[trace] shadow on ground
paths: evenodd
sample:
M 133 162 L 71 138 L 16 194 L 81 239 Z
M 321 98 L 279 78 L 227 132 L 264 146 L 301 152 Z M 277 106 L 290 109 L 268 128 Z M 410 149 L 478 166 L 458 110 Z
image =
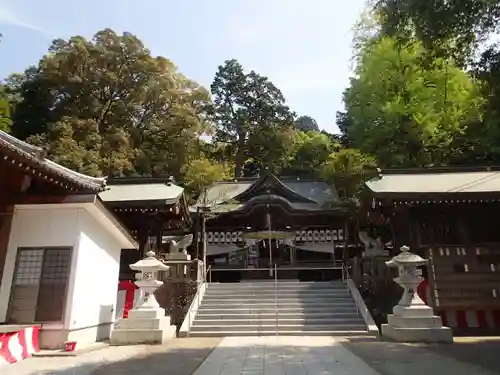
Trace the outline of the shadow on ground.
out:
M 456 337 L 453 345 L 436 344 L 428 345 L 427 349 L 444 356 L 448 356 L 460 361 L 474 364 L 482 367 L 496 373 L 500 374 L 500 337 Z
M 152 349 L 148 353 L 139 357 L 126 359 L 126 360 L 119 362 L 104 364 L 89 374 L 94 375 L 142 375 L 191 375 L 214 349 L 175 348 L 165 351 L 160 348 Z
M 76 357 L 42 358 L 31 358 L 21 363 L 4 367 L 0 371 L 2 375 L 158 375 L 191 375 L 201 364 L 219 343 L 220 339 L 182 339 L 174 340 L 163 346 L 114 347 L 83 354 Z M 439 375 L 449 373 L 456 375 L 483 375 L 500 374 L 500 363 L 498 356 L 500 345 L 500 338 L 457 338 L 455 344 L 405 344 L 367 338 L 338 338 L 343 346 L 360 358 L 381 375 Z M 296 356 L 303 356 L 316 349 L 305 344 L 298 345 L 286 353 L 286 362 L 293 361 Z M 342 358 L 330 358 L 342 363 Z
M 381 339 L 357 338 L 346 338 L 343 345 L 382 375 L 404 374 L 409 375 L 415 373 L 433 375 L 443 372 L 452 373 L 458 375 L 456 371 L 457 365 L 463 364 L 463 368 L 468 367 L 467 364 L 500 375 L 500 362 L 499 358 L 500 348 L 500 337 L 480 337 L 476 338 L 468 337 L 458 337 L 453 344 L 407 344 L 393 342 Z
M 143 375 L 191 375 L 219 343 L 221 339 L 212 338 L 208 339 L 185 339 L 173 340 L 164 345 L 145 346 L 110 347 L 86 353 L 72 357 L 48 357 L 30 358 L 18 364 L 8 365 L 0 370 L 1 375 Z

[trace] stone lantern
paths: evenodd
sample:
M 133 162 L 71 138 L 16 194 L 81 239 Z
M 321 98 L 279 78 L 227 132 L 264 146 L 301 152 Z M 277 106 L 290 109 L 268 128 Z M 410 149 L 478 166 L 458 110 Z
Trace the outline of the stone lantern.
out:
M 418 255 L 411 253 L 408 246 L 401 246 L 401 253 L 386 263 L 388 267 L 397 267 L 399 275 L 393 280 L 404 289 L 403 294 L 399 302 L 393 309 L 393 314 L 388 315 L 388 323 L 382 325 L 382 335 L 397 341 L 416 342 L 453 342 L 452 330 L 448 327 L 444 327 L 440 317 L 433 314 L 433 309 L 424 303 L 417 293 L 417 288 L 424 279 L 421 276 L 421 271 L 416 268 L 427 264 L 428 260 L 424 259 Z
M 139 271 L 141 273 L 137 274 L 135 283 L 140 289 L 143 297 L 139 303 L 134 308 L 135 310 L 154 309 L 160 308 L 160 307 L 153 293 L 164 283 L 157 279 L 158 273 L 160 271 L 166 271 L 170 268 L 164 264 L 155 257 L 155 252 L 150 251 L 146 254 L 147 257 L 135 263 L 130 265 L 130 268 L 135 271 Z
M 157 279 L 158 272 L 167 270 L 170 268 L 157 259 L 153 251 L 146 253 L 147 257 L 129 266 L 131 269 L 140 272 L 135 283 L 140 288 L 142 297 L 140 301 L 128 312 L 128 318 L 122 319 L 117 322 L 111 334 L 110 341 L 111 345 L 157 344 L 161 344 L 175 336 L 176 328 L 170 325 L 170 317 L 165 315 L 165 310 L 160 307 L 155 297 L 154 292 L 164 283 Z

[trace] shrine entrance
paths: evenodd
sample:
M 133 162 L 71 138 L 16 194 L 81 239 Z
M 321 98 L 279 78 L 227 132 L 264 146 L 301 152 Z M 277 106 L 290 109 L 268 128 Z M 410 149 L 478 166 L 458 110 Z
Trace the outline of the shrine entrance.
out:
M 258 257 L 258 268 L 273 268 L 275 263 L 278 266 L 291 264 L 291 250 L 289 246 L 284 244 L 283 242 L 277 239 L 273 239 L 269 240 L 264 240 L 260 241 L 257 245 Z

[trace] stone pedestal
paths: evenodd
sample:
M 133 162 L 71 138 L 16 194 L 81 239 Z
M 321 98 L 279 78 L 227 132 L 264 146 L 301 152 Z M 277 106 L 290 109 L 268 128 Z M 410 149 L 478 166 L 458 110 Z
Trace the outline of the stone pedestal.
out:
M 449 343 L 453 342 L 453 335 L 451 329 L 442 325 L 441 317 L 434 315 L 431 307 L 427 306 L 422 302 L 421 306 L 414 305 L 407 307 L 396 305 L 393 310 L 393 314 L 388 315 L 388 323 L 382 325 L 382 335 L 395 341 L 408 342 L 440 342 Z
M 117 345 L 157 344 L 161 344 L 170 339 L 175 337 L 176 333 L 176 327 L 170 325 L 170 317 L 165 315 L 165 310 L 159 306 L 154 294 L 154 291 L 164 283 L 156 279 L 158 271 L 165 271 L 169 268 L 156 259 L 153 252 L 148 252 L 147 256 L 148 257 L 130 266 L 132 270 L 142 271 L 135 284 L 144 292 L 144 296 L 141 300 L 128 314 L 128 318 L 119 320 L 115 325 L 110 337 L 110 345 Z
M 395 341 L 410 342 L 442 342 L 449 343 L 453 342 L 453 335 L 451 329 L 442 325 L 442 321 L 440 317 L 433 314 L 433 309 L 425 304 L 417 294 L 416 289 L 423 280 L 416 267 L 427 263 L 427 260 L 421 258 L 420 256 L 410 253 L 408 247 L 404 246 L 401 249 L 402 253 L 385 263 L 390 267 L 398 267 L 399 271 L 399 276 L 393 280 L 405 289 L 402 297 L 398 304 L 393 309 L 393 314 L 388 315 L 388 323 L 382 325 L 382 335 Z
M 166 316 L 163 308 L 149 310 L 133 309 L 129 311 L 128 317 L 117 322 L 110 338 L 110 345 L 125 345 L 148 344 L 162 344 L 176 336 L 176 327 L 170 324 L 170 317 Z

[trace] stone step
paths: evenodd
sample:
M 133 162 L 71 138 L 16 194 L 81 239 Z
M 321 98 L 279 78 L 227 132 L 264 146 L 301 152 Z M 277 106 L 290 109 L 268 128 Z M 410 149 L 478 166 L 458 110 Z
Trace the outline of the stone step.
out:
M 274 283 L 274 281 L 269 282 L 241 283 L 213 283 L 209 282 L 207 287 L 214 289 L 233 289 L 231 288 L 243 289 L 248 288 L 246 289 L 259 288 L 263 289 L 274 288 L 277 284 L 278 288 L 287 289 L 301 289 L 303 290 L 314 289 L 318 290 L 323 289 L 346 289 L 346 285 L 342 282 L 334 283 L 336 282 L 314 283 L 292 283 L 282 282 Z
M 159 329 L 168 328 L 170 325 L 170 316 L 162 319 L 121 319 L 116 322 L 114 326 L 115 330 L 127 330 L 125 329 L 131 330 L 140 329 L 138 330 L 145 329 Z
M 276 306 L 263 307 L 247 306 L 240 306 L 230 309 L 216 305 L 206 306 L 208 305 L 202 303 L 202 304 L 198 310 L 198 314 L 217 314 L 221 315 L 229 312 L 233 314 L 276 314 Z M 298 314 L 296 313 L 305 314 L 323 312 L 331 314 L 352 313 L 358 313 L 354 303 L 352 305 L 340 306 L 336 306 L 333 308 L 326 309 L 322 306 L 318 307 L 304 306 L 296 306 L 288 308 L 279 307 L 278 313 L 291 313 Z
M 337 284 L 342 284 L 342 280 L 324 281 L 301 281 L 297 279 L 278 279 L 278 283 L 282 284 L 291 285 L 316 285 Z M 272 279 L 245 279 L 238 282 L 215 282 L 212 284 L 221 285 L 232 285 L 237 284 L 241 285 L 260 284 L 274 284 L 276 280 Z
M 349 319 L 352 317 L 360 318 L 355 310 L 342 312 L 336 311 L 328 311 L 320 310 L 317 312 L 302 312 L 294 313 L 278 311 L 278 315 L 274 312 L 256 313 L 247 313 L 243 312 L 239 313 L 235 312 L 227 313 L 229 312 L 217 313 L 208 313 L 204 311 L 199 312 L 196 317 L 197 320 L 203 320 L 248 319 L 250 320 L 255 319 L 275 319 L 277 315 L 281 319 L 315 319 L 328 318 Z
M 209 284 L 208 288 L 191 328 L 191 337 L 267 335 L 358 335 L 367 336 L 366 325 L 357 310 L 356 305 L 344 283 L 340 282 L 308 282 L 288 281 L 275 283 L 271 280 L 234 283 Z
M 289 303 L 279 302 L 278 307 L 280 310 L 295 309 L 301 308 L 306 310 L 311 309 L 319 309 L 336 310 L 340 308 L 350 308 L 354 310 L 357 308 L 353 301 L 346 301 L 344 302 L 312 302 L 308 303 L 298 302 L 295 303 L 291 302 Z M 228 301 L 223 303 L 210 303 L 207 301 L 206 303 L 202 303 L 199 310 L 214 309 L 236 310 L 240 309 L 267 310 L 271 310 L 275 311 L 277 306 L 275 302 L 250 303 L 246 302 L 238 303 L 233 303 Z
M 292 297 L 324 297 L 332 296 L 330 297 L 345 296 L 350 297 L 350 293 L 346 290 L 347 291 L 315 291 L 311 292 L 307 291 L 284 291 L 280 290 L 276 292 L 275 290 L 269 291 L 258 291 L 250 293 L 248 292 L 243 292 L 239 290 L 225 291 L 224 292 L 218 291 L 213 291 L 207 290 L 204 297 L 234 297 L 249 298 L 262 297 L 273 298 L 277 295 L 284 298 L 291 296 Z
M 276 284 L 274 282 L 264 282 L 245 283 L 208 283 L 208 287 L 211 289 L 257 289 L 255 288 L 264 289 L 275 288 L 276 285 L 281 289 L 291 289 L 310 290 L 333 289 L 346 289 L 346 285 L 340 282 L 308 283 L 299 283 L 279 282 Z
M 217 319 L 213 320 L 205 319 L 196 319 L 193 324 L 193 326 L 237 326 L 248 325 L 255 326 L 253 325 L 262 326 L 275 325 L 277 321 L 279 326 L 295 325 L 299 326 L 332 325 L 340 324 L 351 325 L 359 325 L 364 326 L 364 321 L 359 317 L 355 315 L 349 318 L 344 317 L 338 318 L 312 318 L 298 319 L 282 318 L 278 317 L 277 319 L 267 318 L 259 318 L 255 319 L 251 318 L 245 319 Z
M 260 331 L 212 331 L 192 332 L 188 335 L 191 337 L 221 337 L 234 336 L 238 337 L 253 336 L 319 336 L 360 337 L 364 338 L 369 337 L 373 337 L 365 330 L 356 331 L 348 330 L 344 331 L 340 330 L 326 331 L 307 331 L 279 330 L 277 335 L 275 331 L 264 332 Z
M 158 344 L 162 344 L 176 336 L 176 326 L 171 326 L 165 329 L 114 329 L 111 334 L 110 339 L 110 345 L 117 345 Z
M 291 324 L 278 324 L 278 331 L 306 331 L 310 332 L 317 331 L 366 331 L 366 327 L 361 324 L 321 324 L 313 325 Z M 276 332 L 276 324 L 261 325 L 257 324 L 229 325 L 205 325 L 197 324 L 199 325 L 192 325 L 191 332 L 212 331 L 219 331 L 230 332 L 234 331 L 243 332 L 247 331 L 268 332 Z
M 314 304 L 337 304 L 348 303 L 352 302 L 352 298 L 344 296 L 341 297 L 332 297 L 288 298 L 230 298 L 232 297 L 222 298 L 206 297 L 202 300 L 207 304 L 276 304 L 276 300 L 279 305 L 296 304 L 305 304 L 309 305 Z

